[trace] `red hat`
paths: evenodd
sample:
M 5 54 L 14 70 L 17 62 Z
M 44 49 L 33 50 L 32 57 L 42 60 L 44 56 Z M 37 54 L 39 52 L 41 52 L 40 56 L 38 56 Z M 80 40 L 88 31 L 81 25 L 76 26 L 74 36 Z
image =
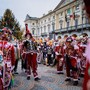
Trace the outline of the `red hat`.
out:
M 1 30 L 4 32 L 10 34 L 12 34 L 12 32 L 9 28 L 5 27 Z
M 70 37 L 69 36 L 66 40 L 66 42 L 72 42 L 74 40 Z
M 2 35 L 2 40 L 8 40 L 8 35 L 6 33 Z
M 12 33 L 12 32 L 9 28 L 5 27 L 2 29 L 2 37 L 1 35 L 2 39 L 3 40 L 7 40 L 11 37 L 9 35 L 13 34 Z
M 32 38 L 32 34 L 30 32 L 28 28 L 28 24 L 25 24 L 26 29 L 26 33 L 25 36 L 26 38 L 28 34 L 30 37 L 31 38 Z

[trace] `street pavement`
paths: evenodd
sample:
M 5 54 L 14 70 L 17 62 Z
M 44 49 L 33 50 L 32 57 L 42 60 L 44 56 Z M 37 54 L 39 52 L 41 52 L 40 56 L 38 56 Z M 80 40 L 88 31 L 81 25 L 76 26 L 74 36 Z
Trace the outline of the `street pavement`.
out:
M 39 81 L 34 81 L 34 79 L 33 75 L 31 75 L 31 79 L 29 80 L 26 79 L 26 75 L 24 71 L 21 70 L 21 65 L 19 61 L 19 63 L 18 70 L 19 74 L 14 76 L 14 84 L 12 89 L 10 90 L 82 90 L 82 85 L 83 79 L 82 77 L 79 81 L 79 85 L 77 86 L 73 86 L 72 80 L 71 82 L 66 82 L 64 81 L 65 79 L 66 74 L 65 73 L 63 74 L 56 74 L 56 67 L 47 66 L 40 64 L 38 66 L 38 71 L 39 77 L 42 79 Z

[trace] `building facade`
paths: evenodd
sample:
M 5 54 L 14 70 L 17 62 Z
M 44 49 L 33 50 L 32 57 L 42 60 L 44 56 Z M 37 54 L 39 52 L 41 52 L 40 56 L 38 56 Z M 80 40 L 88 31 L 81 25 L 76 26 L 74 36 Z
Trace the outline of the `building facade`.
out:
M 90 26 L 89 22 L 88 24 L 88 19 L 86 15 L 86 13 L 83 7 L 84 4 L 82 0 L 61 0 L 60 2 L 52 12 L 51 9 L 48 13 L 48 14 L 45 15 L 45 14 L 41 17 L 39 18 L 31 17 L 28 15 L 26 16 L 25 23 L 27 23 L 29 25 L 29 29 L 30 29 L 33 36 L 37 38 L 37 37 L 41 37 L 44 38 L 49 37 L 51 39 L 57 39 L 58 36 L 64 37 L 66 35 L 70 36 L 74 34 L 79 35 L 84 34 L 82 33 L 87 33 L 90 37 L 90 30 L 89 32 Z

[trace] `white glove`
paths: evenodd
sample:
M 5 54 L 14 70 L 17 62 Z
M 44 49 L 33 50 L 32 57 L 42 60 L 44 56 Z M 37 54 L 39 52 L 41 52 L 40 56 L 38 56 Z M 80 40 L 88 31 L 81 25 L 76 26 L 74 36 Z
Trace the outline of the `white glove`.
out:
M 57 55 L 59 55 L 59 53 L 57 52 L 54 53 Z

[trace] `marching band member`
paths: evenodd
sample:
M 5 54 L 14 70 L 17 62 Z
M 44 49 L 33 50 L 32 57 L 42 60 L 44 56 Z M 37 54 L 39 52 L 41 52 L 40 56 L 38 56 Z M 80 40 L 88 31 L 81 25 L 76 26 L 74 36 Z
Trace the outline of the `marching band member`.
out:
M 11 81 L 11 77 L 12 71 L 14 67 L 15 63 L 15 57 L 14 50 L 14 46 L 8 41 L 10 41 L 12 36 L 10 35 L 12 35 L 10 30 L 7 28 L 3 28 L 2 31 L 2 40 L 0 40 L 0 50 L 1 50 L 3 54 L 2 58 L 3 56 L 3 60 L 1 65 L 3 68 L 4 69 L 0 70 L 0 75 L 2 70 L 4 72 L 2 73 L 3 75 L 4 76 L 0 77 L 0 81 L 2 77 L 3 83 L 3 88 L 6 89 L 9 87 Z
M 86 66 L 85 73 L 83 86 L 83 90 L 90 90 L 90 40 L 89 38 L 88 43 L 86 49 L 86 54 L 85 52 L 86 56 Z
M 84 77 L 86 65 L 86 59 L 85 54 L 86 44 L 83 43 L 85 42 L 80 41 L 79 45 L 78 43 L 79 48 L 78 59 L 80 62 L 80 69 L 79 67 L 80 73 L 80 77 Z
M 4 52 L 0 51 L 0 90 L 4 90 L 3 85 L 3 78 L 2 74 L 3 76 L 2 71 L 3 70 L 2 67 L 3 56 L 2 58 L 3 54 L 3 53 Z
M 83 86 L 83 90 L 90 90 L 90 40 L 89 38 L 88 43 L 86 49 L 86 54 L 85 52 L 86 56 L 86 63 L 87 61 L 86 66 L 85 73 Z M 85 8 L 88 18 L 90 24 L 90 0 L 83 0 L 85 5 Z
M 42 47 L 43 57 L 43 63 L 44 65 L 48 63 L 46 63 L 47 61 L 47 44 L 48 43 L 44 42 Z
M 28 29 L 28 25 L 26 23 L 25 27 L 26 25 L 26 34 L 25 35 L 26 39 L 23 43 L 23 57 L 25 61 L 26 59 L 25 63 L 26 61 L 26 66 L 27 76 L 27 80 L 30 80 L 31 70 L 32 69 L 33 74 L 35 82 L 36 81 L 40 80 L 40 78 L 38 77 L 37 68 L 37 46 L 36 46 L 34 41 L 32 40 L 34 40 L 31 34 Z
M 66 77 L 65 81 L 71 81 L 71 75 L 73 79 L 73 85 L 77 85 L 78 83 L 78 75 L 77 70 L 78 72 L 77 63 L 76 50 L 78 48 L 74 49 L 76 48 L 72 45 L 72 41 L 73 41 L 71 37 L 68 37 L 66 40 L 66 47 L 65 51 L 66 55 L 65 57 L 66 65 L 66 73 L 67 77 Z
M 53 59 L 52 61 L 52 57 L 53 53 L 52 55 L 53 51 L 51 42 L 49 42 L 47 48 L 47 66 L 52 65 Z
M 14 74 L 18 74 L 17 70 L 18 66 L 18 64 L 20 57 L 20 49 L 19 45 L 18 40 L 15 40 L 14 43 L 15 55 L 15 60 L 16 58 L 14 70 Z
M 63 74 L 63 70 L 64 58 L 64 52 L 63 43 L 59 41 L 57 47 L 56 45 L 55 51 L 57 63 L 57 74 Z

